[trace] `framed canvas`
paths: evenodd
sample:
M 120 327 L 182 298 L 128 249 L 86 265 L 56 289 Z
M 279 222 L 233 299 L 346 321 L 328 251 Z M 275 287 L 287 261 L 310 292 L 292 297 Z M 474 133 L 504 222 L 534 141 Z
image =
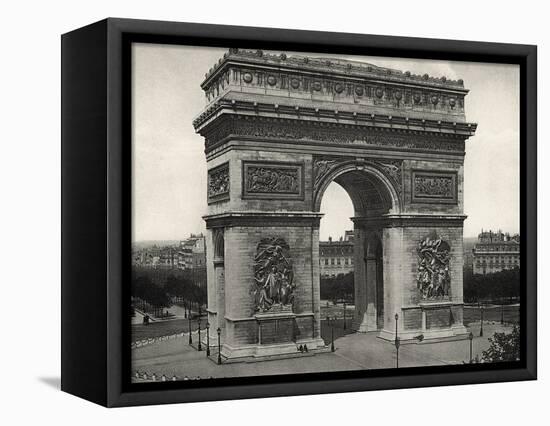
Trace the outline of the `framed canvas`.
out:
M 536 46 L 117 19 L 107 19 L 62 35 L 62 390 L 106 406 L 120 406 L 509 381 L 536 379 Z

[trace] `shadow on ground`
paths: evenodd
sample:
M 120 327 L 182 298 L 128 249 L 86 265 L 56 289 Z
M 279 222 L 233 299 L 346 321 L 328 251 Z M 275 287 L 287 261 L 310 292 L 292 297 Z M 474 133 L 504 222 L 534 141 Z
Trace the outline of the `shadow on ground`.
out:
M 58 390 L 60 390 L 61 386 L 61 378 L 59 377 L 39 377 L 38 380 L 39 381 L 49 386 Z

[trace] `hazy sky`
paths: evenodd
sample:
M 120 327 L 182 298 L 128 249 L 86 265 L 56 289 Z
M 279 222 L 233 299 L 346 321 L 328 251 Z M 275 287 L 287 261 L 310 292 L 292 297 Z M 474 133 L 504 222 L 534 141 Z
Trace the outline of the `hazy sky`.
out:
M 181 239 L 192 233 L 203 231 L 205 227 L 202 217 L 206 212 L 206 167 L 203 138 L 194 132 L 192 121 L 200 113 L 206 102 L 200 86 L 205 74 L 227 49 L 145 44 L 134 44 L 133 52 L 133 241 L 160 239 Z M 460 62 L 334 55 L 421 74 L 427 73 L 433 76 L 445 76 L 452 79 L 462 78 L 470 91 L 465 102 L 467 121 L 478 123 L 476 135 L 466 141 L 464 196 L 464 211 L 468 218 L 464 224 L 464 236 L 476 236 L 481 228 L 499 228 L 504 231 L 519 232 L 519 67 L 512 65 L 501 65 Z M 353 226 L 347 218 L 353 217 L 353 208 L 347 192 L 333 182 L 324 194 L 320 210 L 326 215 L 321 221 L 321 239 L 336 238 Z

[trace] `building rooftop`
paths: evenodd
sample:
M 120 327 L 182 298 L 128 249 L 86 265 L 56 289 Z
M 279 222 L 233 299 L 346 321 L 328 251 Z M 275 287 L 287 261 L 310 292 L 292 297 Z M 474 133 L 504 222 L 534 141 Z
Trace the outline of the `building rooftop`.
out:
M 353 77 L 360 77 L 388 81 L 398 82 L 423 86 L 454 89 L 467 93 L 462 79 L 452 80 L 445 77 L 434 77 L 427 74 L 420 75 L 405 71 L 377 66 L 373 64 L 355 60 L 326 57 L 318 57 L 294 54 L 290 55 L 283 53 L 277 54 L 265 52 L 261 50 L 247 50 L 232 48 L 205 74 L 205 79 L 201 85 L 205 91 L 212 84 L 213 78 L 226 63 L 232 62 L 243 65 L 249 64 L 268 65 L 290 70 L 295 69 L 306 70 L 314 72 L 319 71 Z
M 510 233 L 505 233 L 500 230 L 493 232 L 492 230 L 484 231 L 483 228 L 478 236 L 478 244 L 519 244 L 520 240 L 520 235 L 518 234 L 511 235 Z

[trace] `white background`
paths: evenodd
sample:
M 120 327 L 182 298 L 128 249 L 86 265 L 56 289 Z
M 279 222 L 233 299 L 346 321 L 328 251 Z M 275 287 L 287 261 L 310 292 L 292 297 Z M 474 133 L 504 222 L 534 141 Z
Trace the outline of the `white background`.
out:
M 3 2 L 2 9 L 1 93 L 2 125 L 0 165 L 2 233 L 1 249 L 0 338 L 1 416 L 3 424 L 43 423 L 68 424 L 153 424 L 157 425 L 188 424 L 301 424 L 424 424 L 455 425 L 544 423 L 548 421 L 548 370 L 545 357 L 549 349 L 547 324 L 550 309 L 546 308 L 548 269 L 544 267 L 547 258 L 549 234 L 544 219 L 548 214 L 548 198 L 545 194 L 549 175 L 548 130 L 544 126 L 549 116 L 547 85 L 550 71 L 547 48 L 549 42 L 548 15 L 543 2 L 421 1 L 334 2 L 262 1 L 118 1 L 93 1 L 76 2 L 36 1 Z M 107 410 L 59 391 L 60 351 L 60 34 L 109 16 L 317 30 L 523 43 L 539 45 L 539 182 L 539 260 L 539 381 L 533 382 L 268 399 Z

